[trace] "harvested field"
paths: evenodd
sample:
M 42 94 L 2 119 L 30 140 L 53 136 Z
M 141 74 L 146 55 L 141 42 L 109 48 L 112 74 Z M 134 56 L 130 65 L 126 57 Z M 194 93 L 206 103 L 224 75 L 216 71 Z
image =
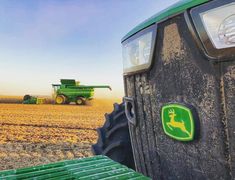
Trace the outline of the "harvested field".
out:
M 91 104 L 85 106 L 67 105 L 34 105 L 12 104 L 0 104 L 0 170 L 16 168 L 42 164 L 67 159 L 71 159 L 81 157 L 91 156 L 90 145 L 96 142 L 97 136 L 95 129 L 98 127 L 103 125 L 104 121 L 104 113 L 112 111 L 114 102 L 119 102 L 121 101 L 116 99 L 112 100 L 104 100 L 96 99 L 98 100 L 93 100 Z

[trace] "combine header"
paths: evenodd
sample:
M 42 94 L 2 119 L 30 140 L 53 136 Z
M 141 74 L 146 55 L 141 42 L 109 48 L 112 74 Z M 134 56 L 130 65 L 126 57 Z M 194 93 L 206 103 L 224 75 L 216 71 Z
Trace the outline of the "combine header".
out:
M 23 104 L 45 104 L 46 102 L 46 98 L 38 97 L 29 95 L 25 95 L 23 98 Z
M 56 104 L 68 104 L 72 102 L 74 102 L 78 105 L 84 105 L 86 101 L 92 99 L 94 95 L 94 89 L 97 88 L 107 88 L 111 90 L 111 87 L 107 85 L 90 86 L 84 85 L 80 85 L 80 82 L 73 79 L 62 79 L 60 80 L 61 84 L 52 84 L 52 86 L 54 89 L 53 99 L 54 99 Z

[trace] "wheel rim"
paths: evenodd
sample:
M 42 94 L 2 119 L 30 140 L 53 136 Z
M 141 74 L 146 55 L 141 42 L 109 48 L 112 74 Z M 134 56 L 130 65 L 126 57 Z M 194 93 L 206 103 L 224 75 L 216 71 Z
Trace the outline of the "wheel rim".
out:
M 56 97 L 56 103 L 58 104 L 62 104 L 63 102 L 63 98 L 61 96 L 57 96 L 59 97 Z
M 82 100 L 81 99 L 77 99 L 77 104 L 82 104 Z

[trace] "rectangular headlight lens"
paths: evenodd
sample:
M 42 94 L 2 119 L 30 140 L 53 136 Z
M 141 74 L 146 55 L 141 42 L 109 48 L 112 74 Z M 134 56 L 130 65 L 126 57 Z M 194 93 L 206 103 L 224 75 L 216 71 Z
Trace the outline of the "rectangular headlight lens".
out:
M 123 61 L 124 73 L 129 73 L 147 69 L 150 67 L 151 63 L 152 56 L 155 38 L 155 30 L 152 28 L 150 28 L 145 31 L 139 33 L 128 39 L 122 43 Z
M 213 45 L 216 49 L 220 49 L 232 47 L 235 47 L 235 3 L 231 3 L 202 13 L 200 13 L 200 16 L 202 20 L 202 22 L 211 41 Z

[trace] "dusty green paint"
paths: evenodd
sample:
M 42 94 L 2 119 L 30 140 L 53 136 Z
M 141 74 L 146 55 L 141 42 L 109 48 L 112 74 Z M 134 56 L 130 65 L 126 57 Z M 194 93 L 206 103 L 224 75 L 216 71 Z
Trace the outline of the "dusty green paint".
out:
M 155 23 L 165 20 L 170 17 L 174 16 L 182 12 L 183 12 L 188 9 L 201 4 L 210 1 L 208 0 L 183 0 L 178 2 L 166 9 L 162 11 L 161 11 L 148 19 L 142 23 L 137 26 L 125 35 L 122 39 L 122 41 L 126 40 L 127 39 L 131 36 L 145 28 Z
M 190 109 L 184 106 L 176 104 L 169 104 L 171 105 L 167 105 L 162 108 L 162 116 L 161 114 L 162 119 L 162 123 L 164 131 L 167 135 L 177 140 L 182 141 L 189 141 L 193 140 L 194 136 L 194 119 L 192 113 Z
M 148 180 L 150 179 L 116 162 L 104 156 L 96 156 L 94 157 L 90 157 L 81 159 L 69 160 L 43 165 L 26 168 L 13 170 L 9 170 L 0 172 L 0 179 L 58 179 L 92 179 L 96 180 L 103 179 L 135 179 Z

